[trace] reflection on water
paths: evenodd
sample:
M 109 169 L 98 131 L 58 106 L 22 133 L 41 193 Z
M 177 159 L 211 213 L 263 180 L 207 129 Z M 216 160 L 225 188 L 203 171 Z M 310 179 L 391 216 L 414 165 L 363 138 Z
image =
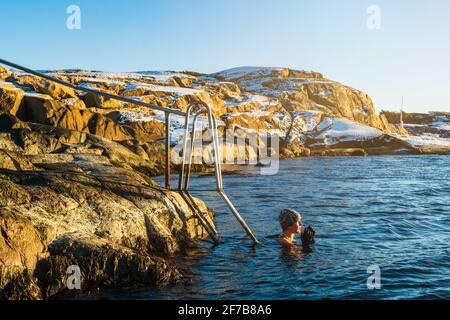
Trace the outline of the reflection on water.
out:
M 237 222 L 218 197 L 213 194 L 201 195 L 208 205 L 217 210 L 216 221 L 223 244 L 213 247 L 208 241 L 179 259 L 192 278 L 191 286 L 180 285 L 134 291 L 124 290 L 107 293 L 109 297 L 151 299 L 316 299 L 324 298 L 361 299 L 450 298 L 450 213 L 448 207 L 450 200 L 450 156 L 398 156 L 394 157 L 352 157 L 296 159 L 282 162 L 279 175 L 273 176 L 261 176 L 254 171 L 224 177 L 225 188 L 230 197 L 264 245 L 254 248 Z M 273 239 L 265 237 L 280 232 L 277 220 L 279 211 L 287 206 L 302 211 L 304 223 L 312 225 L 316 231 L 316 243 L 311 252 L 304 252 L 298 248 L 284 249 Z M 378 264 L 381 269 L 381 290 L 368 290 L 366 284 L 368 276 L 367 267 Z M 212 188 L 214 179 L 210 177 L 195 177 L 190 182 L 198 188 Z

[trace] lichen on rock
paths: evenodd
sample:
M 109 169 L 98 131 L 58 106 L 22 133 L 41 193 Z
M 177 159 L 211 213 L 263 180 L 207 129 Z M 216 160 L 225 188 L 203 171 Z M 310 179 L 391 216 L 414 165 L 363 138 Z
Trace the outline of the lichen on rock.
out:
M 141 285 L 150 286 L 176 282 L 183 280 L 183 274 L 177 265 L 172 262 L 172 257 L 207 236 L 188 205 L 178 194 L 164 191 L 157 186 L 148 175 L 151 171 L 151 161 L 142 159 L 124 146 L 103 138 L 64 129 L 52 130 L 48 126 L 22 122 L 12 115 L 2 114 L 0 120 L 3 129 L 0 136 L 0 298 L 7 299 L 29 298 L 34 299 L 48 298 L 66 291 L 67 268 L 72 265 L 80 266 L 82 277 L 82 291 L 91 292 L 107 287 Z M 212 223 L 212 212 L 197 198 L 196 205 L 208 215 Z M 149 170 L 141 170 L 146 165 Z

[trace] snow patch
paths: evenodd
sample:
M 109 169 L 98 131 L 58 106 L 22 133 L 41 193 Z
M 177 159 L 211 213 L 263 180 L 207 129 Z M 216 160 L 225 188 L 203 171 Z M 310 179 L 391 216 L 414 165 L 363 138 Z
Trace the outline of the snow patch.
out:
M 50 96 L 45 94 L 29 91 L 28 91 L 26 92 L 25 93 L 25 97 L 29 97 L 40 98 L 47 100 L 52 100 L 54 99 Z
M 350 141 L 361 141 L 373 139 L 378 137 L 384 134 L 379 130 L 375 128 L 359 123 L 347 119 L 329 118 L 325 118 L 317 127 L 317 129 L 320 133 L 315 137 L 318 139 L 323 139 L 328 144 L 335 144 L 339 142 Z
M 248 104 L 253 103 L 258 103 L 263 107 L 265 107 L 275 105 L 278 103 L 278 99 L 270 99 L 269 97 L 261 95 L 251 94 L 245 94 L 247 95 L 242 95 L 244 99 L 243 100 L 239 102 L 231 101 L 225 101 L 225 106 L 230 107 L 237 107 Z
M 229 117 L 234 117 L 242 115 L 249 115 L 257 118 L 271 115 L 271 113 L 267 111 L 261 110 L 250 110 L 252 111 L 242 112 L 234 112 L 229 114 Z M 247 120 L 243 119 L 241 120 L 245 121 Z
M 127 92 L 141 88 L 152 91 L 157 92 L 173 93 L 178 95 L 180 96 L 189 95 L 193 95 L 203 93 L 204 91 L 196 89 L 170 86 L 155 85 L 149 84 L 143 85 L 145 84 L 129 84 L 125 90 L 124 92 Z
M 313 131 L 317 126 L 319 120 L 322 113 L 321 111 L 309 110 L 305 110 L 303 111 L 295 111 L 293 114 L 295 126 L 296 128 L 300 128 L 304 133 Z
M 211 75 L 222 78 L 228 80 L 235 80 L 249 75 L 262 76 L 266 76 L 270 75 L 274 71 L 280 71 L 284 68 L 263 67 L 259 67 L 245 66 L 244 67 L 240 67 L 224 70 L 217 73 Z
M 431 125 L 435 128 L 441 131 L 450 131 L 450 123 L 446 122 L 435 122 Z
M 189 75 L 177 72 L 167 71 L 140 71 L 136 74 L 147 76 L 150 76 L 156 80 L 158 82 L 168 82 L 175 77 L 183 78 L 196 79 L 198 79 L 196 77 Z
M 164 112 L 158 110 L 154 111 L 154 114 L 150 114 L 146 111 L 139 112 L 128 110 L 119 110 L 119 118 L 118 122 L 121 124 L 132 122 L 148 122 L 157 121 L 165 124 L 165 116 Z M 171 144 L 174 145 L 182 142 L 184 135 L 185 117 L 178 115 L 172 114 L 170 118 Z M 207 118 L 200 116 L 196 123 L 196 131 L 199 130 L 199 131 L 209 127 Z M 193 123 L 193 117 L 191 117 L 188 127 L 191 131 Z M 217 124 L 219 126 L 224 126 L 224 122 L 218 119 Z
M 450 148 L 450 139 L 446 138 L 442 138 L 438 136 L 440 135 L 435 134 L 431 134 L 427 133 L 420 136 L 406 136 L 396 135 L 394 136 L 416 147 L 435 146 L 441 147 Z

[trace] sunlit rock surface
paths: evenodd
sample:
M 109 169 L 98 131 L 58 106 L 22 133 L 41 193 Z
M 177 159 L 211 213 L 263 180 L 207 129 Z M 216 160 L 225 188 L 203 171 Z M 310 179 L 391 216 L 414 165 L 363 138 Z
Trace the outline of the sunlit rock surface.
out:
M 64 292 L 67 266 L 78 265 L 83 270 L 84 288 L 90 292 L 105 287 L 136 285 L 156 285 L 180 281 L 184 275 L 171 260 L 172 256 L 206 235 L 186 203 L 179 195 L 161 191 L 150 178 L 164 172 L 164 114 L 160 111 L 75 90 L 23 73 L 0 68 L 0 298 L 46 298 Z M 258 164 L 260 153 L 255 146 L 249 145 L 240 150 L 235 141 L 255 134 L 259 147 L 273 149 L 266 137 L 280 136 L 279 148 L 271 151 L 279 158 L 318 156 L 359 156 L 393 154 L 450 153 L 449 118 L 447 113 L 405 116 L 403 128 L 394 114 L 378 114 L 371 99 L 366 93 L 329 79 L 320 73 L 279 68 L 241 67 L 207 75 L 192 72 L 148 71 L 129 73 L 113 73 L 78 70 L 46 71 L 47 74 L 79 86 L 98 90 L 159 106 L 175 108 L 184 111 L 194 100 L 208 103 L 217 119 L 221 136 L 220 154 L 225 161 L 230 150 L 233 156 L 241 155 L 248 164 Z M 194 171 L 210 170 L 213 157 L 210 134 L 205 130 L 208 126 L 207 120 L 201 117 L 197 128 L 205 143 L 195 150 L 205 161 L 193 166 Z M 184 133 L 184 117 L 173 115 L 170 126 L 172 147 L 177 153 Z M 197 199 L 197 205 L 212 221 L 212 214 L 201 201 Z

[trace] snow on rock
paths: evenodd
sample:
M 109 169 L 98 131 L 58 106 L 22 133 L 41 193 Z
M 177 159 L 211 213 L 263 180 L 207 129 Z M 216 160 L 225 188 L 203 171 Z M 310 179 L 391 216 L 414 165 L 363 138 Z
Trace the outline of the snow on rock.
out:
M 137 122 L 150 122 L 156 119 L 154 115 L 149 115 L 149 111 L 143 111 L 139 112 L 128 110 L 121 110 L 117 112 L 119 113 L 118 122 L 119 124 L 123 124 Z
M 199 94 L 203 92 L 202 90 L 189 88 L 178 87 L 170 86 L 154 85 L 150 84 L 146 85 L 142 84 L 129 84 L 124 91 L 124 93 L 132 91 L 141 88 L 152 91 L 157 92 L 173 93 L 179 95 L 177 96 L 192 95 Z
M 248 115 L 252 116 L 256 118 L 268 116 L 271 114 L 270 112 L 262 110 L 250 110 L 252 111 L 240 112 L 235 112 L 225 115 L 225 117 L 234 117 L 242 115 Z
M 39 93 L 31 91 L 26 91 L 24 95 L 26 97 L 30 97 L 43 99 L 48 100 L 52 100 L 54 99 L 50 96 L 46 94 Z
M 150 76 L 155 79 L 155 81 L 164 83 L 171 82 L 169 81 L 175 77 L 183 78 L 196 79 L 194 76 L 181 73 L 172 71 L 140 71 L 135 74 L 137 74 L 145 76 Z
M 0 81 L 0 87 L 14 87 L 14 85 L 12 83 L 8 82 L 4 82 Z
M 280 71 L 284 68 L 263 67 L 259 67 L 245 66 L 244 67 L 240 67 L 228 69 L 211 75 L 230 81 L 238 79 L 249 75 L 256 76 L 269 76 L 274 71 Z
M 266 67 L 239 67 L 226 70 L 210 75 L 210 76 L 229 81 L 237 81 L 241 87 L 249 91 L 267 95 L 278 96 L 284 92 L 291 92 L 297 90 L 299 86 L 306 84 L 328 84 L 333 82 L 323 78 L 320 74 L 312 72 L 292 70 L 286 68 Z M 332 92 L 328 90 L 324 90 L 319 94 L 326 96 L 332 94 Z M 273 81 L 276 80 L 281 80 L 275 84 Z M 266 85 L 270 83 L 269 87 Z
M 278 103 L 278 99 L 271 99 L 268 97 L 263 95 L 251 94 L 246 94 L 242 96 L 242 101 L 223 101 L 225 102 L 225 106 L 230 107 L 237 107 L 248 104 L 255 103 L 259 103 L 263 109 L 264 108 L 270 106 L 275 105 Z
M 214 109 L 216 116 L 226 122 L 227 127 L 240 126 L 244 129 L 264 131 L 276 133 L 290 141 L 298 138 L 305 146 L 334 145 L 340 142 L 363 141 L 377 138 L 386 133 L 403 133 L 389 128 L 377 115 L 371 98 L 364 93 L 323 77 L 320 73 L 283 68 L 263 67 L 239 67 L 207 75 L 168 71 L 108 72 L 76 70 L 47 71 L 47 74 L 67 78 L 73 83 L 83 87 L 109 91 L 130 99 L 143 101 L 157 105 L 166 105 L 182 110 L 194 99 L 198 99 L 211 105 Z M 423 135 L 424 130 L 413 132 L 413 136 L 404 136 L 404 140 L 414 145 L 447 145 L 450 129 L 449 116 L 438 114 L 426 124 L 433 129 L 430 133 L 435 135 Z M 121 105 L 114 109 L 120 114 L 116 121 L 123 125 L 136 122 L 164 122 L 165 118 L 162 112 L 136 108 L 130 109 L 131 105 Z M 178 143 L 184 135 L 184 117 L 173 115 L 171 123 L 172 143 Z M 206 120 L 202 118 L 199 122 L 199 130 L 208 127 Z M 45 98 L 45 95 L 27 92 L 24 96 Z M 75 105 L 75 101 L 66 101 L 68 105 Z M 25 84 L 31 80 L 19 79 Z M 91 104 L 87 103 L 86 108 L 92 108 Z M 2 82 L 0 87 L 9 85 Z M 19 77 L 27 74 L 19 73 Z M 83 101 L 84 95 L 79 96 Z
M 450 123 L 446 122 L 434 122 L 433 124 L 432 122 L 432 127 L 433 127 L 439 130 L 440 131 L 450 131 Z
M 277 124 L 281 131 L 280 137 L 286 138 L 290 141 L 294 140 L 295 138 L 299 138 L 303 143 L 305 139 L 305 135 L 312 135 L 315 129 L 319 123 L 322 117 L 323 113 L 319 111 L 313 110 L 304 110 L 300 111 L 296 111 L 291 114 L 280 112 L 274 113 L 274 120 Z
M 157 121 L 165 124 L 165 116 L 164 112 L 157 110 L 153 111 L 152 110 L 153 114 L 151 114 L 147 111 L 141 111 L 137 112 L 132 110 L 119 110 L 119 118 L 118 122 L 121 124 L 136 122 L 148 122 Z M 170 118 L 171 144 L 174 145 L 179 144 L 182 140 L 184 136 L 185 117 L 173 114 L 172 114 Z M 205 129 L 209 127 L 208 121 L 206 117 L 200 116 L 196 123 L 196 131 Z M 188 127 L 191 131 L 193 123 L 193 117 L 191 117 Z M 217 124 L 219 127 L 224 125 L 224 122 L 218 119 Z
M 325 118 L 317 127 L 317 131 L 320 133 L 314 138 L 319 139 L 324 139 L 326 144 L 335 144 L 339 142 L 348 141 L 361 141 L 373 139 L 381 136 L 383 132 L 373 127 L 372 127 L 346 119 L 338 118 Z
M 317 126 L 318 125 L 320 120 L 323 113 L 321 111 L 311 110 L 305 110 L 303 111 L 297 111 L 293 113 L 294 117 L 294 121 L 297 121 L 297 125 L 301 128 L 303 132 L 310 132 L 314 130 Z
M 102 79 L 115 79 L 132 80 L 153 79 L 157 81 L 165 82 L 169 80 L 174 77 L 182 77 L 195 78 L 195 77 L 181 73 L 177 72 L 167 71 L 149 71 L 127 72 L 115 72 L 93 71 L 83 71 L 75 73 L 75 75 L 95 78 Z M 48 75 L 64 75 L 67 73 L 53 72 L 47 72 Z
M 450 139 L 446 138 L 442 138 L 438 135 L 437 134 L 433 134 L 427 133 L 429 134 L 425 134 L 418 136 L 411 136 L 393 135 L 396 137 L 400 139 L 405 141 L 413 146 L 417 147 L 434 146 L 448 148 L 450 149 Z

